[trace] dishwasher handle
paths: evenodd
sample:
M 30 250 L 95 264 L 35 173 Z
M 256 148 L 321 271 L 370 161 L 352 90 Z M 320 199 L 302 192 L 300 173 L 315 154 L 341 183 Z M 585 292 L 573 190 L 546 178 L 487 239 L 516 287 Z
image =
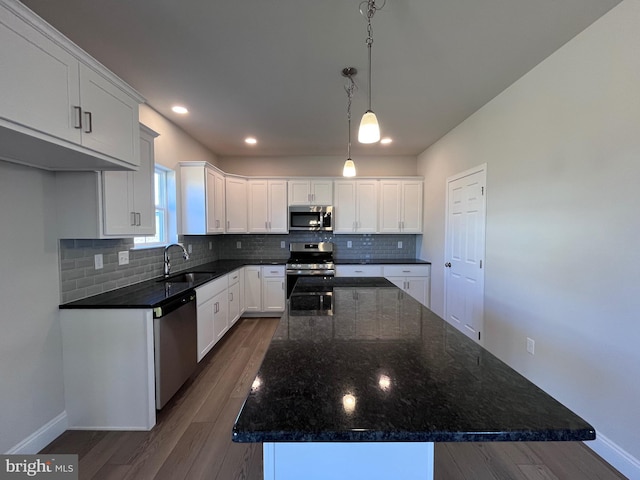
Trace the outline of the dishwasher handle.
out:
M 174 311 L 188 303 L 195 301 L 196 297 L 195 292 L 191 291 L 170 301 L 164 305 L 160 307 L 155 307 L 153 310 L 153 318 L 160 318 Z

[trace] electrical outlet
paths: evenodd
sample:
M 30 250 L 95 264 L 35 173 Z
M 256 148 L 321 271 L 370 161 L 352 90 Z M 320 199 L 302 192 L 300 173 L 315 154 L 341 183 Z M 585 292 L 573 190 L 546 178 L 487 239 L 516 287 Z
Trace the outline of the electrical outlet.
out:
M 192 254 L 192 245 L 190 244 L 188 244 L 188 248 L 187 249 L 189 254 Z
M 129 264 L 129 251 L 121 251 L 119 252 L 118 253 L 118 264 L 121 265 L 125 265 Z
M 527 341 L 526 345 L 527 351 L 529 354 L 534 355 L 535 353 L 535 341 L 532 339 L 528 337 L 527 336 Z
M 209 250 L 212 250 L 212 243 L 213 242 L 209 241 Z
M 285 248 L 286 246 L 286 245 L 285 241 L 281 241 L 280 244 L 280 248 Z
M 398 241 L 397 243 L 397 247 L 398 249 L 402 249 L 403 247 L 403 243 L 402 241 Z
M 103 267 L 103 255 L 101 254 L 95 254 L 94 257 L 94 262 L 95 268 L 96 270 L 104 268 Z
M 237 241 L 236 243 L 236 247 L 237 249 L 241 249 L 242 248 L 241 245 L 241 241 Z
M 352 248 L 352 241 L 350 240 L 348 241 L 347 242 L 347 248 Z

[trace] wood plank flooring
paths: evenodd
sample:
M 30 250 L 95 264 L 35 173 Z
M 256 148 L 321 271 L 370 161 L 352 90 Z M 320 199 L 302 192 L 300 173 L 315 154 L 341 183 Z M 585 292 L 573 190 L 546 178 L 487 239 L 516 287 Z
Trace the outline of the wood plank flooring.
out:
M 262 480 L 262 444 L 236 444 L 231 441 L 231 428 L 252 383 L 278 322 L 275 318 L 253 318 L 240 320 L 201 362 L 197 372 L 158 415 L 157 424 L 151 432 L 67 431 L 40 453 L 74 453 L 79 455 L 79 476 L 80 480 L 101 479 L 149 480 L 172 479 Z M 440 480 L 562 480 L 569 479 L 604 480 L 625 478 L 584 445 L 572 442 L 524 442 L 518 443 L 486 442 L 482 443 L 436 443 L 435 448 L 435 478 Z

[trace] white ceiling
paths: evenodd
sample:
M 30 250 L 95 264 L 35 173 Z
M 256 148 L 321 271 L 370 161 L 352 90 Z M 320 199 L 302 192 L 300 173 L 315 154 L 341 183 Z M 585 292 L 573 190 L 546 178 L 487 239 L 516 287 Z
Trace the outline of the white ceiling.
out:
M 354 97 L 352 136 L 367 105 L 366 20 L 359 12 L 359 0 L 55 0 L 24 0 L 25 4 L 143 94 L 150 105 L 219 155 L 346 155 L 347 132 L 345 80 L 340 73 L 345 66 L 356 66 L 358 89 Z M 395 140 L 390 146 L 353 144 L 354 159 L 358 155 L 417 155 L 614 6 L 621 0 L 387 0 L 386 6 L 373 17 L 373 109 L 380 119 L 382 134 Z M 185 104 L 192 112 L 183 118 L 169 111 L 173 103 Z M 252 134 L 260 140 L 256 147 L 245 146 L 243 138 Z

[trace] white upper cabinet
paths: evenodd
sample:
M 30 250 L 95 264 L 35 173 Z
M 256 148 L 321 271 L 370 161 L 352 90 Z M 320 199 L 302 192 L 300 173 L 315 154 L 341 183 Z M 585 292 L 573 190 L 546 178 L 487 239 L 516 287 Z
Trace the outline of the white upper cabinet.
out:
M 0 158 L 6 160 L 52 170 L 120 170 L 133 169 L 139 165 L 138 105 L 145 100 L 140 95 L 16 0 L 0 0 L 0 62 L 2 73 L 2 87 L 0 91 Z
M 154 139 L 158 134 L 140 124 L 139 129 L 140 141 L 140 166 L 137 171 L 77 172 L 56 172 L 56 206 L 57 210 L 56 223 L 60 238 L 74 238 L 79 239 L 122 238 L 155 234 L 155 205 L 153 191 L 153 180 L 155 167 L 154 156 Z
M 335 193 L 334 198 L 334 233 L 377 233 L 378 207 L 377 197 L 378 195 L 378 180 L 336 180 L 334 184 Z
M 333 183 L 331 179 L 289 179 L 288 184 L 288 195 L 289 205 L 333 205 Z
M 153 178 L 155 169 L 154 156 L 154 138 L 159 135 L 142 125 L 140 136 L 140 165 L 138 170 L 133 172 L 119 171 L 110 171 L 102 173 L 103 189 L 104 223 L 104 235 L 155 235 L 155 208 Z
M 226 224 L 225 233 L 247 233 L 248 229 L 248 211 L 247 188 L 247 180 L 244 178 L 227 176 L 225 181 L 226 183 Z
M 422 233 L 423 197 L 423 182 L 419 180 L 388 180 L 380 180 L 379 233 L 405 233 L 409 234 Z
M 225 185 L 223 174 L 206 162 L 180 162 L 181 204 L 181 234 L 209 234 L 224 233 L 224 201 L 225 195 L 224 191 Z
M 287 204 L 287 180 L 272 180 L 252 179 L 248 181 L 248 188 L 249 206 L 248 210 L 249 230 L 250 233 L 287 233 L 287 213 L 288 209 Z

